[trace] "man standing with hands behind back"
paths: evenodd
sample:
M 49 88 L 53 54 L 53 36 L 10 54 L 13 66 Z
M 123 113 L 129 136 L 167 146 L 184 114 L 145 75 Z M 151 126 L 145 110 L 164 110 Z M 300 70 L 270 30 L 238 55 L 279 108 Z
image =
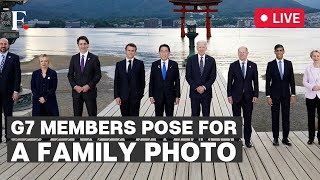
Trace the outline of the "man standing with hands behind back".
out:
M 189 95 L 191 99 L 191 104 L 192 116 L 200 116 L 200 109 L 202 108 L 202 112 L 203 116 L 210 116 L 210 110 L 212 95 L 212 85 L 216 78 L 216 66 L 215 59 L 210 56 L 205 54 L 207 49 L 207 42 L 202 40 L 197 42 L 197 48 L 198 54 L 192 56 L 188 58 L 186 68 L 186 79 L 190 86 L 190 93 Z M 208 138 L 203 138 L 204 141 L 208 140 Z M 199 139 L 195 138 L 194 140 L 196 141 Z M 201 108 L 200 107 L 201 104 Z
M 278 141 L 279 135 L 279 121 L 280 105 L 282 112 L 282 118 L 283 136 L 282 143 L 286 145 L 291 146 L 291 144 L 288 139 L 290 124 L 290 104 L 294 103 L 295 99 L 295 82 L 293 68 L 291 61 L 287 60 L 283 58 L 285 51 L 283 45 L 277 44 L 274 49 L 274 52 L 276 56 L 276 59 L 268 63 L 266 73 L 266 93 L 268 105 L 271 106 L 272 116 L 272 123 L 273 139 L 274 137 L 273 143 L 274 147 L 279 145 Z
M 77 44 L 80 51 L 78 54 L 74 55 L 71 59 L 69 68 L 68 77 L 70 84 L 73 90 L 72 89 L 73 104 L 74 116 L 82 116 L 83 110 L 83 105 L 85 102 L 89 117 L 90 116 L 97 116 L 97 100 L 96 102 L 97 95 L 97 91 L 96 84 L 100 81 L 101 77 L 101 71 L 99 57 L 93 54 L 88 51 L 89 46 L 89 42 L 88 38 L 84 36 L 80 36 L 77 40 Z M 92 138 L 93 142 L 97 140 L 96 138 Z M 80 138 L 77 138 L 75 140 L 79 142 Z
M 21 72 L 20 65 L 19 56 L 10 52 L 9 51 L 9 43 L 7 39 L 5 38 L 1 38 L 0 41 L 0 117 L 1 123 L 0 128 L 1 126 L 0 137 L 0 144 L 2 141 L 2 112 L 4 113 L 5 119 L 4 118 L 5 126 L 5 134 L 6 142 L 10 141 L 12 139 L 7 138 L 7 118 L 8 116 L 12 116 L 13 110 L 13 102 L 18 100 L 19 95 L 18 94 L 20 90 L 21 76 Z
M 249 53 L 247 47 L 240 47 L 238 50 L 238 55 L 239 59 L 232 63 L 230 65 L 228 73 L 227 91 L 228 101 L 232 106 L 233 116 L 241 116 L 241 107 L 243 111 L 244 125 L 244 135 L 245 143 L 246 147 L 251 148 L 252 146 L 251 142 L 250 142 L 252 130 L 251 123 L 252 117 L 253 103 L 257 103 L 259 92 L 258 75 L 257 64 L 247 59 Z M 240 140 L 239 138 L 234 140 Z

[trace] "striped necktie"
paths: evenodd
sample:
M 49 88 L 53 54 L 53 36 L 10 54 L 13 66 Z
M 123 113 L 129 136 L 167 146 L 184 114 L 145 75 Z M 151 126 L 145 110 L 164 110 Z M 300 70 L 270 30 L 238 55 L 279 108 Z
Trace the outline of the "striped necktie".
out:
M 3 54 L 1 57 L 0 71 L 1 74 L 3 69 L 5 61 L 5 57 Z

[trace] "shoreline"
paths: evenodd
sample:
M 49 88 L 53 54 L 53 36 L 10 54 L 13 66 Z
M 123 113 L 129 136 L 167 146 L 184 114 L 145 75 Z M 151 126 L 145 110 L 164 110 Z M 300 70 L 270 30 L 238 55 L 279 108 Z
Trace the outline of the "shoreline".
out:
M 57 71 L 61 70 L 68 69 L 71 57 L 72 57 L 72 55 L 68 56 L 69 55 L 48 55 L 50 62 L 49 67 Z M 31 61 L 23 62 L 21 62 L 21 69 L 22 73 L 31 73 L 36 70 L 39 69 L 39 63 L 38 56 L 35 56 Z M 101 55 L 103 56 L 99 56 L 99 59 L 101 67 L 104 66 L 110 66 L 114 65 L 120 60 L 124 59 L 123 57 L 110 55 Z

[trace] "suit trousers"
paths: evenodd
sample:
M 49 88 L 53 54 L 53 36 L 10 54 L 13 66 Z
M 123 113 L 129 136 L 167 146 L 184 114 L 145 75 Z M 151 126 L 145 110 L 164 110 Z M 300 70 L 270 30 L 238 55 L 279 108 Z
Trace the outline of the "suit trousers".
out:
M 320 100 L 316 95 L 316 98 L 312 99 L 310 99 L 306 98 L 306 103 L 308 115 L 308 125 L 309 139 L 310 141 L 314 141 L 315 137 L 315 116 L 316 110 L 317 108 L 318 118 L 318 131 L 317 135 L 318 141 L 320 138 L 320 132 L 319 134 L 320 126 L 320 116 L 319 118 L 320 112 Z
M 141 99 L 136 98 L 132 98 L 130 97 L 126 100 L 121 100 L 120 111 L 121 111 L 121 115 L 124 116 L 139 116 L 140 105 Z
M 250 142 L 252 130 L 251 124 L 252 120 L 252 114 L 253 106 L 252 99 L 246 99 L 244 94 L 239 102 L 233 102 L 232 106 L 233 116 L 241 116 L 241 107 L 243 111 L 244 125 L 244 136 L 245 142 Z
M 87 110 L 89 116 L 97 116 L 97 105 L 96 98 L 88 98 L 84 99 L 83 96 L 78 97 L 80 98 L 73 98 L 73 104 L 74 116 L 82 116 L 83 112 L 83 105 L 85 102 Z
M 171 117 L 173 116 L 174 106 L 174 100 L 169 102 L 167 100 L 165 96 L 163 96 L 162 102 L 155 101 L 155 112 L 156 116 L 162 117 L 165 110 L 166 116 L 167 117 Z M 168 142 L 169 141 L 173 141 L 174 138 L 166 138 Z M 163 141 L 163 138 L 156 138 L 157 141 Z
M 210 114 L 210 112 L 211 98 L 199 97 L 201 98 L 196 97 L 198 98 L 191 98 L 191 106 L 192 116 L 199 117 L 200 115 L 201 107 L 202 109 L 202 113 L 203 117 L 208 117 Z M 204 141 L 208 141 L 208 138 L 203 138 Z M 194 138 L 194 141 L 198 141 L 198 138 Z
M 0 125 L 1 129 L 0 133 L 0 137 L 1 139 L 2 137 L 2 113 L 4 113 L 5 119 L 4 117 L 5 131 L 5 137 L 7 140 L 7 118 L 8 116 L 12 116 L 13 110 L 13 101 L 11 95 L 7 95 L 1 92 L 0 93 L 0 115 L 1 121 Z M 2 142 L 2 141 L 0 138 L 0 142 Z
M 169 102 L 165 96 L 164 96 L 161 102 L 157 101 L 155 101 L 155 112 L 156 116 L 163 116 L 163 115 L 165 111 L 166 116 L 173 116 L 174 106 L 174 100 L 173 100 Z
M 273 137 L 274 139 L 278 139 L 279 137 L 279 120 L 280 108 L 281 106 L 282 116 L 282 120 L 283 136 L 283 140 L 288 140 L 288 138 L 290 127 L 290 97 L 283 97 L 278 99 L 274 98 L 272 100 L 273 105 L 271 106 L 272 118 L 272 125 Z
M 135 98 L 133 98 L 129 97 L 128 100 L 121 100 L 120 111 L 122 116 L 139 116 L 140 105 L 141 99 Z M 135 138 L 125 138 L 126 141 L 135 141 Z
M 201 98 L 195 97 L 197 98 L 191 98 L 191 104 L 192 116 L 200 116 L 200 112 L 202 107 L 202 114 L 204 117 L 208 117 L 210 114 L 210 108 L 211 102 L 211 98 L 199 97 Z M 201 104 L 201 108 L 200 106 Z

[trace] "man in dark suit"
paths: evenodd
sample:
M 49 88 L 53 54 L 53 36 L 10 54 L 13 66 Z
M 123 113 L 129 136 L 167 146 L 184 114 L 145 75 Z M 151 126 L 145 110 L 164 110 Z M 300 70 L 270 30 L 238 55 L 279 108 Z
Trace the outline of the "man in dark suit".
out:
M 290 104 L 295 102 L 295 82 L 293 68 L 291 61 L 289 61 L 283 58 L 285 51 L 283 45 L 277 44 L 274 49 L 274 52 L 276 56 L 276 59 L 268 63 L 266 73 L 266 93 L 268 105 L 271 106 L 272 116 L 272 127 L 274 142 L 273 140 L 273 145 L 277 146 L 279 145 L 278 141 L 279 133 L 279 119 L 280 105 L 282 112 L 282 116 L 283 136 L 282 143 L 286 145 L 291 146 L 291 144 L 288 139 L 290 123 Z
M 136 53 L 137 49 L 136 45 L 132 43 L 128 43 L 125 48 L 126 54 L 126 59 L 116 63 L 114 83 L 114 96 L 116 103 L 120 106 L 121 116 L 139 116 L 140 103 L 143 96 L 144 96 L 145 80 L 145 74 L 144 63 L 134 57 Z M 136 139 L 131 138 L 129 139 L 125 139 L 131 141 Z
M 159 48 L 160 59 L 152 63 L 150 78 L 149 87 L 149 92 L 150 102 L 155 105 L 155 112 L 156 116 L 163 116 L 164 110 L 167 117 L 169 116 L 173 116 L 174 107 L 174 103 L 179 104 L 180 98 L 180 80 L 178 64 L 175 61 L 169 60 L 170 51 L 170 47 L 166 44 L 162 44 Z M 174 138 L 167 138 L 168 141 L 172 141 Z M 162 141 L 164 138 L 158 138 L 156 139 Z
M 215 59 L 210 56 L 205 54 L 207 47 L 207 41 L 197 41 L 197 48 L 198 54 L 195 55 L 188 58 L 186 68 L 186 79 L 190 86 L 190 93 L 189 95 L 191 99 L 191 104 L 192 116 L 200 116 L 200 104 L 202 108 L 202 112 L 203 116 L 210 116 L 210 108 L 212 96 L 212 85 L 216 78 L 216 66 Z M 194 140 L 198 140 L 196 137 Z M 205 137 L 204 140 L 208 140 Z
M 236 61 L 230 64 L 228 74 L 227 93 L 229 102 L 232 106 L 233 116 L 241 116 L 241 107 L 243 111 L 244 123 L 244 135 L 245 143 L 246 147 L 251 148 L 252 146 L 251 141 L 250 143 L 252 129 L 251 128 L 251 121 L 252 117 L 253 103 L 257 102 L 259 92 L 258 81 L 258 72 L 256 63 L 252 62 L 247 59 L 249 53 L 247 47 L 240 47 L 238 50 L 238 54 L 239 60 Z M 239 138 L 234 140 L 240 140 Z
M 89 42 L 88 38 L 84 36 L 80 36 L 77 40 L 78 47 L 80 51 L 78 54 L 74 55 L 71 59 L 69 68 L 68 77 L 70 84 L 73 90 L 72 89 L 73 104 L 74 116 L 82 116 L 83 110 L 83 105 L 85 102 L 89 117 L 90 116 L 97 116 L 97 104 L 96 100 L 97 96 L 97 91 L 96 84 L 100 81 L 101 77 L 101 71 L 99 57 L 87 51 L 89 47 Z M 80 140 L 76 137 L 76 141 Z M 98 139 L 93 138 L 94 141 Z
M 5 119 L 4 118 L 5 126 L 5 134 L 6 142 L 10 141 L 11 139 L 7 137 L 7 118 L 8 116 L 12 116 L 13 110 L 13 102 L 18 100 L 19 96 L 18 93 L 20 92 L 21 74 L 19 56 L 10 52 L 9 51 L 9 43 L 7 39 L 5 38 L 1 38 L 0 41 L 0 118 L 1 122 L 0 128 L 1 126 L 0 137 L 0 144 L 2 141 L 2 112 L 4 113 Z

